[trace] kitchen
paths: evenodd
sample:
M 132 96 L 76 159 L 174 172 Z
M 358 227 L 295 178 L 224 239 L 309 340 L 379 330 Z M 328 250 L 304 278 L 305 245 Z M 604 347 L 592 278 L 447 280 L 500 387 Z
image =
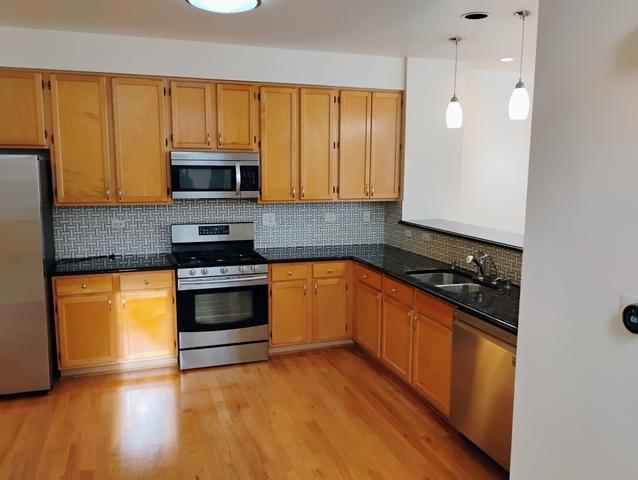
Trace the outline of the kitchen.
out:
M 263 26 L 290 7 L 294 18 L 313 10 L 310 4 L 293 7 L 264 0 L 243 14 L 204 13 L 194 2 L 164 1 L 158 12 L 183 21 L 162 35 L 155 24 L 131 17 L 118 26 L 109 19 L 122 14 L 127 2 L 119 2 L 102 18 L 91 8 L 66 0 L 65 9 L 36 11 L 13 5 L 0 37 L 25 47 L 0 50 L 0 154 L 4 268 L 0 420 L 9 427 L 0 437 L 0 476 L 11 478 L 276 478 L 318 475 L 330 478 L 508 478 L 526 478 L 516 441 L 535 429 L 517 430 L 529 418 L 516 406 L 532 398 L 519 371 L 519 318 L 525 318 L 526 275 L 544 262 L 527 263 L 541 234 L 529 235 L 529 208 L 540 198 L 527 194 L 533 104 L 536 119 L 535 55 L 539 2 L 524 2 L 516 9 L 497 1 L 486 2 L 485 12 L 434 1 L 391 13 L 386 2 L 376 1 L 351 35 L 368 31 L 376 15 L 399 15 L 407 32 L 426 21 L 439 37 L 400 54 L 381 39 L 364 50 L 343 47 L 349 40 L 311 31 L 303 38 L 281 30 L 257 48 Z M 507 49 L 494 49 L 494 36 L 507 37 Z M 344 33 L 343 18 L 329 28 Z M 520 114 L 522 89 L 528 97 Z

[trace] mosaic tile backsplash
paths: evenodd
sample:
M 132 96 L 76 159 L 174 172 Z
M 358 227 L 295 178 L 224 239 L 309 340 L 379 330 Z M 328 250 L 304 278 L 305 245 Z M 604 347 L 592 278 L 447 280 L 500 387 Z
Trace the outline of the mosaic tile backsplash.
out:
M 55 208 L 53 216 L 56 254 L 57 258 L 76 258 L 85 256 L 160 253 L 171 252 L 170 225 L 176 223 L 214 223 L 252 221 L 256 224 L 256 248 L 303 246 L 382 243 L 384 226 L 384 203 L 257 204 L 253 201 L 221 200 L 176 200 L 172 205 L 159 206 L 79 207 Z M 274 225 L 267 221 L 274 215 Z
M 399 224 L 402 212 L 402 206 L 400 202 L 385 203 L 384 222 L 384 243 L 430 257 L 448 263 L 464 263 L 466 257 L 479 251 L 489 254 L 495 262 L 499 275 L 504 277 L 511 278 L 516 284 L 520 284 L 522 263 L 522 252 L 481 242 L 461 238 L 446 234 L 417 228 Z M 406 237 L 406 230 L 412 236 Z

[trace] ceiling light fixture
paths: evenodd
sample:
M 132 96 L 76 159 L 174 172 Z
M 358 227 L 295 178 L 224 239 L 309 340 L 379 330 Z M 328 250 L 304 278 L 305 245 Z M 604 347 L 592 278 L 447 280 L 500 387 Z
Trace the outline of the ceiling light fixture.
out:
M 464 14 L 461 16 L 465 19 L 472 20 L 481 20 L 486 18 L 490 15 L 489 14 L 488 12 L 469 12 Z
M 509 103 L 509 118 L 512 120 L 524 120 L 528 118 L 530 107 L 530 100 L 528 92 L 522 80 L 523 56 L 525 29 L 525 19 L 532 13 L 527 10 L 515 12 L 514 14 L 522 20 L 522 28 L 521 49 L 520 62 L 519 79 L 515 86 L 515 88 L 511 95 Z
M 514 58 L 512 57 L 501 57 L 503 58 L 499 58 L 499 61 L 504 63 L 513 62 L 514 60 Z
M 211 12 L 225 14 L 229 14 L 246 12 L 255 9 L 260 6 L 262 0 L 185 0 L 194 7 Z
M 458 60 L 458 45 L 462 38 L 458 36 L 448 39 L 455 43 L 455 57 L 454 80 L 454 86 L 453 95 L 448 105 L 446 113 L 446 120 L 447 128 L 452 129 L 461 128 L 463 121 L 463 111 L 456 95 L 457 74 Z

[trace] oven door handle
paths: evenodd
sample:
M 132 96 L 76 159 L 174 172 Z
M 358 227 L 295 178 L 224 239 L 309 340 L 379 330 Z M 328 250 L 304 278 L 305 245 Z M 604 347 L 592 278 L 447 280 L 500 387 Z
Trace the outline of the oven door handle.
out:
M 215 279 L 216 280 L 204 279 L 178 279 L 178 291 L 190 290 L 213 289 L 217 289 L 233 287 L 254 286 L 267 285 L 268 281 L 267 275 L 258 275 L 254 276 L 247 276 L 243 278 Z

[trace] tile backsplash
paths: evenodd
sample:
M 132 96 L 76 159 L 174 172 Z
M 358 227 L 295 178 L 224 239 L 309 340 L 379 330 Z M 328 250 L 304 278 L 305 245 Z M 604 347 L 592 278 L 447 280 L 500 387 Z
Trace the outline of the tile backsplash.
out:
M 57 258 L 68 258 L 112 254 L 138 254 L 171 252 L 170 225 L 176 223 L 214 223 L 252 221 L 256 224 L 256 244 L 257 248 L 304 246 L 384 243 L 450 263 L 463 261 L 466 256 L 480 250 L 491 255 L 495 261 L 500 275 L 512 278 L 516 283 L 520 283 L 522 252 L 432 231 L 401 225 L 401 202 L 262 204 L 251 201 L 223 200 L 176 200 L 172 205 L 162 206 L 77 207 L 54 208 L 54 229 L 56 253 Z
M 175 200 L 172 205 L 162 206 L 74 207 L 55 208 L 53 216 L 56 253 L 57 258 L 68 258 L 112 254 L 138 254 L 171 252 L 170 225 L 176 223 L 214 223 L 252 221 L 256 224 L 256 246 L 260 248 L 277 247 L 379 243 L 383 243 L 384 215 L 384 203 L 337 203 L 259 204 L 253 201 L 221 200 Z
M 465 258 L 469 255 L 474 254 L 479 250 L 490 255 L 495 262 L 499 275 L 510 278 L 516 283 L 520 285 L 522 262 L 522 252 L 515 250 L 487 243 L 466 239 L 443 233 L 425 230 L 400 224 L 402 210 L 402 206 L 400 202 L 385 203 L 384 222 L 384 243 L 433 258 L 448 263 L 464 263 Z

